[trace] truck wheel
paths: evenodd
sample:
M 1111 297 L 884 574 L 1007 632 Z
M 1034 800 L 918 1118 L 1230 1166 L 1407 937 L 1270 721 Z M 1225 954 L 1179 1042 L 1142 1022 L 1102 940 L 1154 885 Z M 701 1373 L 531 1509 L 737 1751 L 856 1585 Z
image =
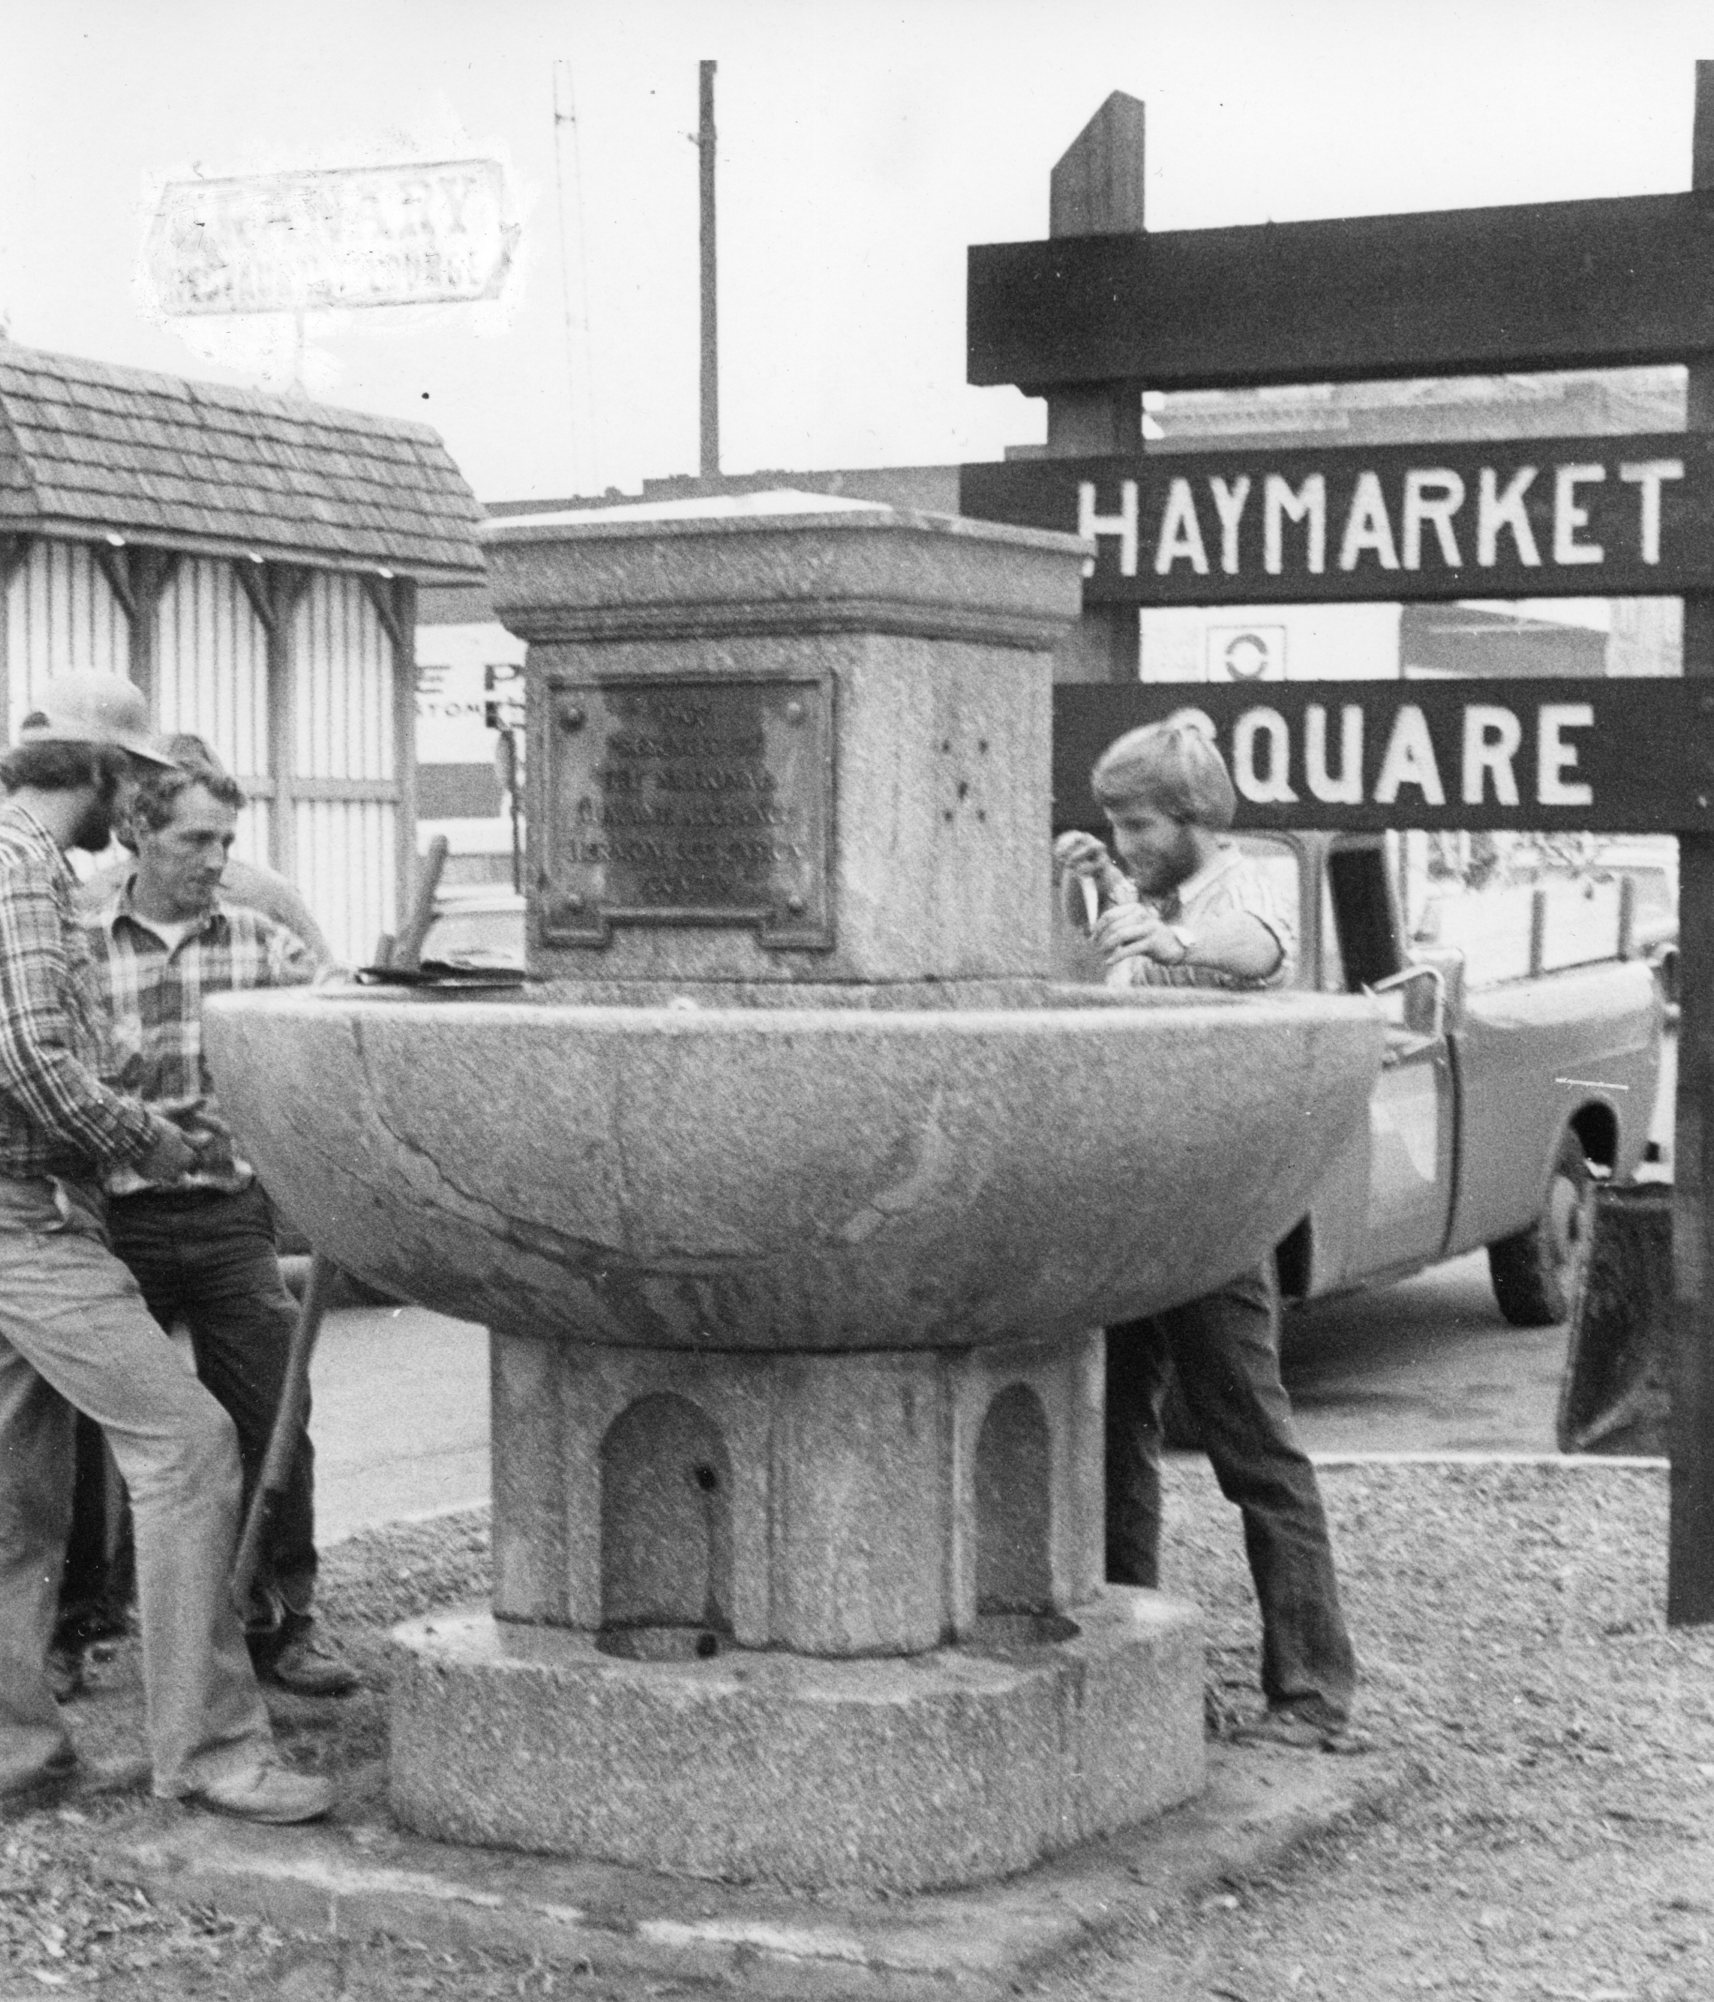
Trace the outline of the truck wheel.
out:
M 1566 1320 L 1571 1313 L 1579 1274 L 1588 1245 L 1593 1181 L 1586 1158 L 1574 1133 L 1563 1134 L 1549 1181 L 1545 1209 L 1536 1222 L 1524 1230 L 1488 1246 L 1491 1283 L 1501 1314 L 1511 1325 L 1523 1327 L 1549 1326 Z

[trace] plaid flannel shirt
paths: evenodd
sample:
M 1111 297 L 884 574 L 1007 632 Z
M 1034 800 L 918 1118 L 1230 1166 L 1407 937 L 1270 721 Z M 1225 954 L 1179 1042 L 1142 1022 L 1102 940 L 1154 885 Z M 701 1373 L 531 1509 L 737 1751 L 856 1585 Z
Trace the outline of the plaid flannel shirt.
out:
M 220 1113 L 203 1053 L 201 1003 L 206 994 L 311 984 L 317 968 L 297 935 L 250 908 L 220 904 L 171 947 L 132 911 L 129 876 L 100 908 L 84 916 L 99 988 L 109 1011 L 106 1070 L 108 1080 L 203 1141 L 197 1167 L 170 1184 L 150 1183 L 130 1164 L 117 1165 L 107 1176 L 108 1194 L 121 1197 L 151 1188 L 240 1190 L 253 1180 L 253 1168 L 236 1153 L 229 1127 Z
M 141 1105 L 102 1083 L 103 1034 L 91 978 L 86 939 L 74 916 L 75 880 L 56 841 L 28 809 L 13 803 L 0 807 L 0 1175 L 21 1179 L 46 1176 L 83 1179 L 142 1160 L 154 1145 L 154 1129 Z

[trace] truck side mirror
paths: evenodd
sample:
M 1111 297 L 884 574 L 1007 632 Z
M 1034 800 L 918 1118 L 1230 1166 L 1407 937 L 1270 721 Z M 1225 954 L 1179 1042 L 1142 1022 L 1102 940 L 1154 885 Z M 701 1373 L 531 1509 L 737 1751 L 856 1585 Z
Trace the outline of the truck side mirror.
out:
M 1378 998 L 1395 993 L 1400 995 L 1403 1008 L 1403 1028 L 1414 1037 L 1437 1042 L 1444 1036 L 1447 1014 L 1447 985 L 1445 975 L 1437 965 L 1415 965 L 1372 984 L 1366 991 Z

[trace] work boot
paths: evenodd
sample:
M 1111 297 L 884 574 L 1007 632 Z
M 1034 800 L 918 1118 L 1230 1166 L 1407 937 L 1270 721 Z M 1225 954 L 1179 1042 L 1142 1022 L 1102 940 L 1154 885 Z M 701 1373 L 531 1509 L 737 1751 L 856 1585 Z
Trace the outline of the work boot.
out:
M 307 1622 L 275 1649 L 256 1661 L 258 1679 L 305 1697 L 333 1697 L 347 1695 L 360 1687 L 360 1679 L 355 1670 L 320 1640 L 313 1624 Z
M 1237 1742 L 1345 1754 L 1361 1754 L 1371 1750 L 1368 1739 L 1351 1728 L 1347 1719 L 1313 1700 L 1292 1704 L 1271 1705 L 1264 1715 L 1240 1725 L 1233 1735 Z
M 87 1687 L 82 1647 L 55 1645 L 49 1647 L 46 1662 L 47 1678 L 52 1695 L 57 1703 L 64 1704 L 74 1700 Z
M 70 1745 L 59 1748 L 42 1765 L 23 1775 L 7 1775 L 0 1783 L 0 1818 L 60 1805 L 71 1797 L 111 1796 L 133 1792 L 148 1784 L 152 1769 L 150 1759 L 141 1755 L 117 1754 L 98 1758 L 82 1757 Z
M 215 1812 L 263 1824 L 284 1826 L 323 1818 L 333 1806 L 334 1790 L 329 1781 L 292 1771 L 270 1758 L 241 1772 L 206 1782 L 184 1797 L 186 1804 L 205 1807 Z
M 69 1743 L 57 1748 L 38 1766 L 24 1772 L 8 1772 L 0 1776 L 0 1817 L 23 1813 L 60 1804 L 75 1783 L 78 1769 L 77 1753 Z

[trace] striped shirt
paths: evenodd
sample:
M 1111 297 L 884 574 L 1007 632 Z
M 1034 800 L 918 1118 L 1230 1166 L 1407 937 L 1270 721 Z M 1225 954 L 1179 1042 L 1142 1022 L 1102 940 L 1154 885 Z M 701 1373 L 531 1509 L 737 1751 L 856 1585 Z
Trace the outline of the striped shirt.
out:
M 14 802 L 0 807 L 0 1174 L 18 1179 L 47 1176 L 81 1179 L 144 1159 L 155 1143 L 155 1130 L 142 1106 L 102 1083 L 103 1037 L 85 936 L 74 917 L 75 880 L 57 843 L 34 814 Z
M 1193 933 L 1200 922 L 1241 913 L 1257 918 L 1278 940 L 1282 954 L 1276 968 L 1264 976 L 1244 977 L 1202 965 L 1164 965 L 1138 955 L 1118 961 L 1107 971 L 1106 984 L 1209 987 L 1250 990 L 1287 986 L 1294 976 L 1296 953 L 1296 928 L 1293 916 L 1284 906 L 1265 870 L 1233 844 L 1223 842 L 1214 858 L 1156 906 L 1164 923 L 1182 924 Z
M 238 1153 L 218 1105 L 204 1055 L 201 1006 L 205 994 L 311 984 L 317 968 L 297 936 L 253 909 L 219 903 L 170 946 L 131 907 L 133 875 L 97 910 L 84 917 L 97 977 L 109 1009 L 107 1077 L 203 1143 L 197 1167 L 170 1184 L 150 1183 L 129 1164 L 118 1165 L 107 1177 L 108 1194 L 119 1197 L 154 1187 L 238 1191 L 252 1182 L 254 1170 Z

